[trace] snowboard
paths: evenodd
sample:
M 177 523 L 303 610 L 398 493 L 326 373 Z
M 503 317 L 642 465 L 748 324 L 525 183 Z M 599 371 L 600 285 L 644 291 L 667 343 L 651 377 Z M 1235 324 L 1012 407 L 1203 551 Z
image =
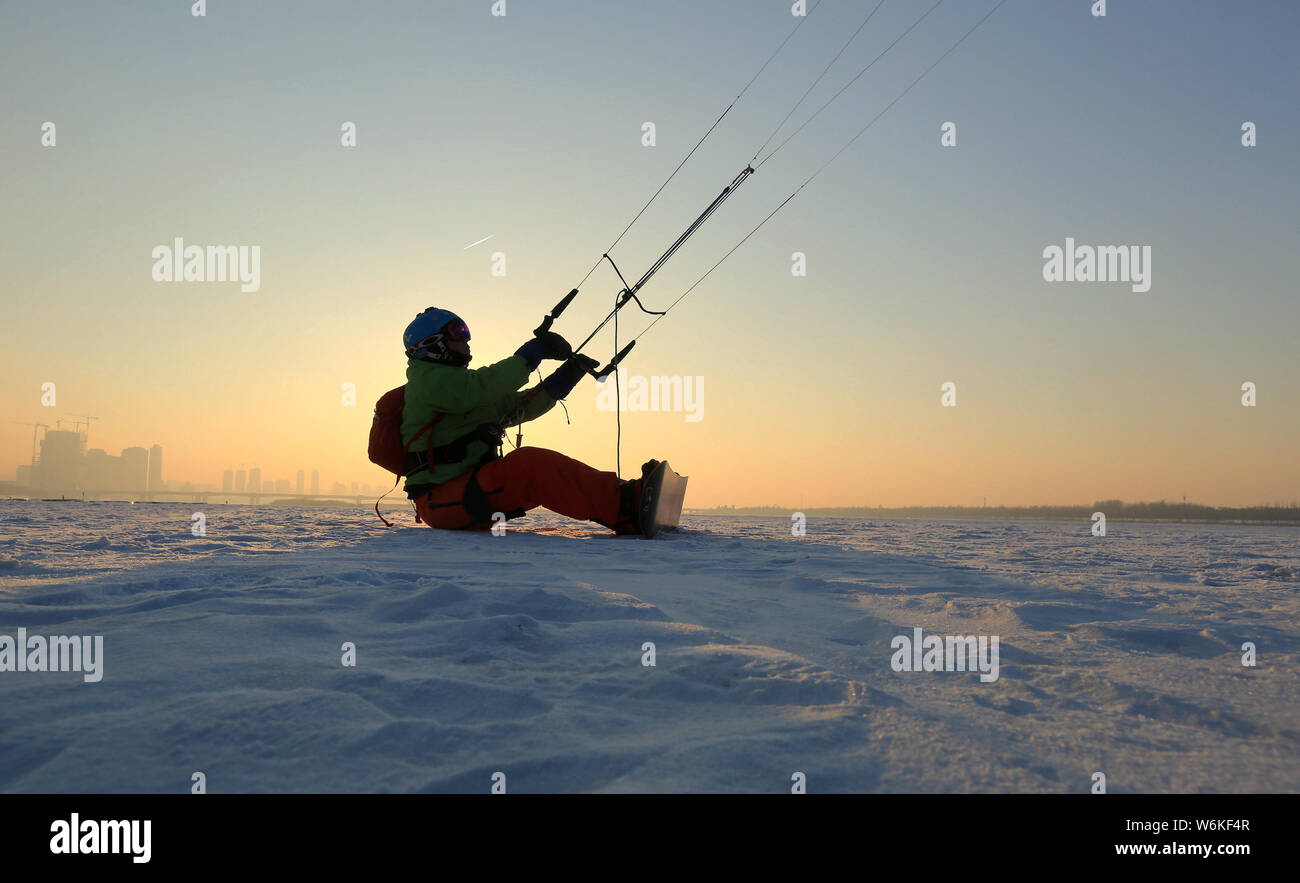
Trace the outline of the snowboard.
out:
M 642 534 L 647 538 L 652 538 L 663 530 L 672 530 L 678 526 L 688 480 L 671 469 L 666 460 L 659 463 L 646 479 L 642 491 L 639 519 Z

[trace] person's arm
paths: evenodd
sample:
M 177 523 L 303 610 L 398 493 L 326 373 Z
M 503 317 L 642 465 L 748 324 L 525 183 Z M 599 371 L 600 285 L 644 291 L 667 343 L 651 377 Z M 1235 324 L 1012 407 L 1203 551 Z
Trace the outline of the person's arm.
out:
M 502 414 L 502 427 L 510 427 L 532 420 L 550 410 L 558 400 L 566 397 L 583 377 L 598 366 L 598 362 L 584 355 L 572 354 L 549 376 L 536 386 L 523 393 L 513 393 L 498 407 L 498 413 Z
M 554 372 L 542 381 L 541 385 L 545 392 L 556 400 L 565 399 L 581 379 L 599 367 L 599 363 L 594 359 L 583 354 L 575 353 L 569 356 Z
M 504 398 L 499 406 L 498 411 L 501 415 L 501 426 L 512 427 L 536 419 L 552 409 L 557 401 L 539 384 L 520 393 L 514 393 Z

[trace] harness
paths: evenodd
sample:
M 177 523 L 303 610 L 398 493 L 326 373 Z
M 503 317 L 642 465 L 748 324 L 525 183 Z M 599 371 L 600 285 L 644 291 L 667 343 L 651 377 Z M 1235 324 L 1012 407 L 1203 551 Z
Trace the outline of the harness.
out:
M 406 456 L 406 476 L 427 469 L 431 471 L 435 463 L 459 463 L 468 457 L 468 446 L 474 442 L 482 442 L 488 446 L 488 450 L 479 464 L 498 458 L 505 431 L 501 426 L 491 423 L 482 423 L 469 432 L 443 445 L 429 446 L 424 450 L 412 451 L 408 449 Z M 432 425 L 440 418 L 436 418 L 426 428 L 430 428 L 430 440 L 432 437 Z

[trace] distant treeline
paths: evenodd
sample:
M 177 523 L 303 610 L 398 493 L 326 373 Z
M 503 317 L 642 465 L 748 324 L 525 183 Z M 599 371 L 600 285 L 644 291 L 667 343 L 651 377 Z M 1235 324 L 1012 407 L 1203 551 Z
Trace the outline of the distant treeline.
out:
M 1233 523 L 1249 522 L 1268 523 L 1300 523 L 1300 504 L 1238 508 L 1211 507 L 1198 504 L 1161 501 L 1129 503 L 1119 500 L 1105 500 L 1086 506 L 908 507 L 896 508 L 872 507 L 816 507 L 799 510 L 790 507 L 770 506 L 735 507 L 731 506 L 686 510 L 694 514 L 715 515 L 791 516 L 797 510 L 809 517 L 868 517 L 893 518 L 1088 521 L 1095 512 L 1102 512 L 1108 521 L 1139 521 Z

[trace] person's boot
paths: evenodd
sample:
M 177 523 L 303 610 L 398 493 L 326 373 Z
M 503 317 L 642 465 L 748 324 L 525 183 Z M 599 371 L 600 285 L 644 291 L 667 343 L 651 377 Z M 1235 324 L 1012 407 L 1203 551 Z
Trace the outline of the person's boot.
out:
M 620 508 L 618 521 L 614 528 L 617 534 L 627 534 L 640 533 L 640 511 L 642 492 L 645 482 L 660 461 L 652 459 L 643 464 L 641 478 L 623 482 L 620 488 Z

